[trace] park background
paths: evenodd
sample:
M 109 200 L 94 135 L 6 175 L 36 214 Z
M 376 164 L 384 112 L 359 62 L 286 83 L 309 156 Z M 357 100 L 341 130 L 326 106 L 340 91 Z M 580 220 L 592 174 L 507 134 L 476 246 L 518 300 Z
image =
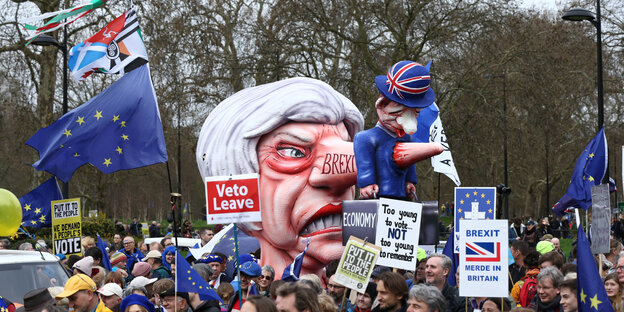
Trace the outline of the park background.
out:
M 432 61 L 432 86 L 462 186 L 496 186 L 504 181 L 503 142 L 508 139 L 509 205 L 510 216 L 544 216 L 566 191 L 576 159 L 597 130 L 596 65 L 596 30 L 590 23 L 572 23 L 559 17 L 572 6 L 595 10 L 594 1 L 562 1 L 556 10 L 531 10 L 517 1 L 498 0 L 372 1 L 335 0 L 205 0 L 165 1 L 134 1 L 148 54 L 167 145 L 172 188 L 182 194 L 181 207 L 189 207 L 191 220 L 201 220 L 206 197 L 195 159 L 196 140 L 206 115 L 222 100 L 244 88 L 296 76 L 307 76 L 325 81 L 353 101 L 365 117 L 367 129 L 375 125 L 374 101 L 378 95 L 372 78 L 385 73 L 388 66 L 399 60 Z M 35 150 L 23 144 L 32 135 L 61 116 L 62 86 L 62 55 L 56 47 L 27 46 L 15 20 L 75 5 L 83 1 L 56 0 L 50 1 L 1 0 L 0 7 L 0 185 L 20 197 L 50 177 L 48 173 L 35 171 L 30 165 L 39 158 Z M 94 209 L 111 219 L 165 220 L 170 210 L 168 172 L 164 163 L 105 175 L 90 165 L 78 169 L 69 183 L 69 198 L 81 197 L 84 214 Z M 624 143 L 624 69 L 624 0 L 602 0 L 605 124 L 610 156 L 609 173 L 621 186 L 621 147 Z M 130 7 L 130 1 L 112 1 L 68 27 L 68 48 L 88 38 Z M 417 196 L 422 200 L 453 201 L 453 181 L 432 171 L 429 160 L 418 164 Z M 69 79 L 69 108 L 75 108 L 108 87 L 118 75 L 94 75 L 79 83 Z M 53 34 L 62 42 L 62 31 Z

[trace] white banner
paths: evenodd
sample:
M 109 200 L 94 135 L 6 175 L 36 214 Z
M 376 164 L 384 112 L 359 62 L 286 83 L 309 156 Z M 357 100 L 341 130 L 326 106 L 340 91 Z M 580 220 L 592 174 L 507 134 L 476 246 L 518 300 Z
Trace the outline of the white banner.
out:
M 413 271 L 415 268 L 417 260 L 417 251 L 419 240 L 422 204 L 413 202 L 380 198 L 379 202 L 377 224 L 375 245 L 380 246 L 381 251 L 376 264 L 380 265 Z
M 458 269 L 460 278 L 459 285 L 459 295 L 463 297 L 508 297 L 508 229 L 507 220 L 461 220 L 460 243 L 460 257 Z

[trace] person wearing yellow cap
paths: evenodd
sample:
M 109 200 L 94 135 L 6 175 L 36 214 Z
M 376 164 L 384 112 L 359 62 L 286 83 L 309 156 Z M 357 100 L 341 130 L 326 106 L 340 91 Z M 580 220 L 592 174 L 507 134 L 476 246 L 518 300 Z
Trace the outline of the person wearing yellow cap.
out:
M 542 255 L 546 253 L 554 250 L 555 248 L 553 243 L 549 241 L 540 241 L 536 246 L 536 250 Z
M 69 279 L 65 284 L 64 291 L 57 295 L 55 299 L 60 300 L 67 297 L 69 301 L 69 308 L 73 309 L 76 312 L 112 312 L 98 297 L 96 293 L 97 287 L 95 283 L 91 278 L 84 274 L 76 274 Z

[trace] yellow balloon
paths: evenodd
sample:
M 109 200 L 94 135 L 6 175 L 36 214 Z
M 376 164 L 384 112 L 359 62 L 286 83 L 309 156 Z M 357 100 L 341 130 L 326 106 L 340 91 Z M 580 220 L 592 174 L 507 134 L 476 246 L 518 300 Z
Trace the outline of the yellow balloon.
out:
M 5 189 L 0 189 L 0 236 L 9 236 L 15 234 L 19 228 L 22 221 L 22 211 L 20 203 L 18 199 L 14 194 L 9 191 Z

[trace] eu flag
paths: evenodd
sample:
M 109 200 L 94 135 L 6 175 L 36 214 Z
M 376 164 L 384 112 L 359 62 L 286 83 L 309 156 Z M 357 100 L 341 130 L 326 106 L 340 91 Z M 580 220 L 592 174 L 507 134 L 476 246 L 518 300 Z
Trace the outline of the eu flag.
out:
M 148 66 L 144 65 L 120 78 L 108 88 L 82 105 L 69 112 L 49 126 L 38 131 L 25 143 L 38 150 L 40 159 L 32 165 L 38 170 L 46 170 L 65 182 L 69 181 L 75 170 L 85 164 L 90 163 L 104 173 L 111 173 L 119 170 L 136 168 L 167 161 L 167 156 L 161 120 Z
M 98 232 L 97 237 L 97 239 L 96 246 L 101 250 L 102 254 L 102 258 L 101 263 L 104 268 L 108 271 L 112 271 L 112 268 L 108 254 L 108 252 L 106 249 L 106 245 L 102 240 Z
M 43 227 L 51 227 L 52 223 L 51 210 L 51 201 L 61 200 L 62 196 L 54 176 L 27 194 L 19 198 L 19 201 L 22 208 L 22 226 L 33 227 L 31 228 L 39 229 Z
M 458 254 L 454 252 L 455 248 L 454 247 L 454 235 L 449 235 L 449 238 L 446 243 L 442 253 L 450 258 L 452 262 L 451 270 L 448 275 L 447 280 L 449 286 L 455 287 L 457 284 L 456 278 L 456 274 L 459 262 Z
M 284 270 L 282 276 L 282 280 L 289 282 L 293 282 L 298 281 L 303 263 L 303 261 L 305 254 L 308 249 L 311 238 L 307 238 L 307 244 L 303 251 L 296 256 L 291 264 L 288 265 Z
M 602 311 L 606 312 L 614 310 L 607 295 L 605 288 L 599 273 L 585 233 L 581 226 L 578 229 L 577 256 L 578 272 L 584 272 L 577 275 L 578 307 L 578 312 Z
M 176 268 L 175 272 L 176 276 L 175 283 L 176 281 L 176 291 L 183 292 L 190 292 L 199 294 L 200 300 L 217 300 L 223 302 L 211 286 L 200 276 L 198 272 L 193 269 L 179 252 L 176 252 Z
M 553 213 L 558 216 L 562 216 L 566 209 L 574 207 L 578 208 L 587 209 L 591 204 L 591 186 L 600 185 L 606 172 L 608 155 L 606 138 L 603 127 L 590 142 L 577 160 L 567 193 L 553 206 Z
M 217 241 L 211 252 L 217 252 L 225 254 L 227 258 L 227 264 L 225 272 L 226 276 L 232 277 L 236 272 L 235 260 L 234 229 L 233 224 L 230 224 L 219 232 L 213 239 Z M 260 248 L 257 238 L 248 235 L 243 231 L 237 231 L 238 237 L 239 254 L 251 254 Z

